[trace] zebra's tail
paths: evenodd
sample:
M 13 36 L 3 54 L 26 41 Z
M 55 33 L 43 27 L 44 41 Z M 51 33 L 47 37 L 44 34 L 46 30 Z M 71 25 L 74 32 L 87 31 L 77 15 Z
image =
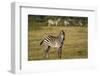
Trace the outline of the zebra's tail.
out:
M 40 43 L 41 46 L 42 44 L 44 40 L 43 39 Z

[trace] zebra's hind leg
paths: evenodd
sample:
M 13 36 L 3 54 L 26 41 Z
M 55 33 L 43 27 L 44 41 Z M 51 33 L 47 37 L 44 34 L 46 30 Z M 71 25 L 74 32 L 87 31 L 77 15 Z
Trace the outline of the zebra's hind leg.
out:
M 49 56 L 49 52 L 50 46 L 45 46 L 44 55 L 47 59 Z
M 60 47 L 59 49 L 58 47 L 57 54 L 58 52 L 58 56 L 61 60 L 62 54 L 62 47 Z

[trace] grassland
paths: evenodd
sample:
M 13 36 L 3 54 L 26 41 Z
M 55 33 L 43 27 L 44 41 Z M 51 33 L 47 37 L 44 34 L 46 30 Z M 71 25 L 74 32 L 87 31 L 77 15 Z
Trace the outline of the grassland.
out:
M 71 27 L 57 26 L 58 27 L 54 26 L 49 27 L 45 26 L 43 26 L 38 30 L 29 30 L 28 33 L 28 59 L 29 61 L 34 60 L 45 60 L 48 58 L 44 58 L 43 54 L 44 54 L 43 48 L 44 47 L 40 46 L 40 43 L 42 39 L 45 35 L 51 34 L 55 36 L 58 34 L 59 34 L 60 29 L 61 30 L 64 30 L 65 34 L 65 38 L 64 45 L 62 49 L 62 59 L 76 59 L 87 58 L 88 56 L 88 48 L 87 41 L 88 43 L 87 39 L 88 41 L 87 36 L 87 27 L 77 27 L 79 26 L 75 27 Z M 49 58 L 47 59 L 58 59 L 57 57 L 57 53 L 56 49 L 52 48 L 51 47 L 49 54 Z

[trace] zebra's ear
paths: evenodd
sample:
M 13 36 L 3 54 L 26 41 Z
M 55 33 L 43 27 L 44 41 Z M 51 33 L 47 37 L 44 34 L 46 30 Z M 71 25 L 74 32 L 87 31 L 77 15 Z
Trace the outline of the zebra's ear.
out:
M 65 32 L 62 30 L 61 30 L 64 35 L 65 35 Z
M 60 31 L 65 32 L 63 30 Z
M 65 39 L 65 32 L 62 30 L 64 37 L 64 41 Z

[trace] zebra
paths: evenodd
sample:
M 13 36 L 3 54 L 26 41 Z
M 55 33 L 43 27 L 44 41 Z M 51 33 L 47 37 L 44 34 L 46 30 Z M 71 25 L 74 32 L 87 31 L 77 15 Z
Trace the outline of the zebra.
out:
M 51 48 L 56 48 L 57 50 L 58 59 L 59 57 L 61 60 L 62 51 L 62 47 L 64 43 L 65 37 L 65 33 L 62 29 L 59 34 L 60 35 L 55 36 L 49 35 L 44 38 L 40 43 L 41 46 L 43 43 L 44 47 L 44 55 L 47 59 L 48 57 L 50 48 L 53 47 Z
M 48 26 L 54 25 L 57 26 L 61 20 L 59 17 L 57 20 L 55 20 L 49 19 L 48 22 Z
M 79 24 L 82 28 L 83 24 L 82 21 L 79 21 Z
M 55 22 L 56 27 L 57 26 L 61 20 L 59 17 Z
M 55 24 L 53 20 L 51 19 L 49 19 L 48 22 L 48 26 L 54 25 Z
M 69 21 L 65 20 L 64 21 L 64 25 L 66 26 L 70 24 Z

